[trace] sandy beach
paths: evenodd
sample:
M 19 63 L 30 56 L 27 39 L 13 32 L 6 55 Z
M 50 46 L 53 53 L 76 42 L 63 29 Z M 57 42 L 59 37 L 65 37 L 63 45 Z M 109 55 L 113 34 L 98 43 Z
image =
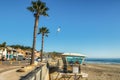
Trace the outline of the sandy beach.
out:
M 120 63 L 119 65 L 117 64 L 85 64 L 87 65 L 82 65 L 82 72 L 88 73 L 88 80 L 120 80 Z
M 120 80 L 120 64 L 84 64 L 86 65 L 82 65 L 82 71 L 83 73 L 87 73 L 88 74 L 88 78 L 86 79 L 91 80 Z M 57 73 L 58 72 L 54 72 L 51 74 L 55 76 Z M 84 79 L 79 79 L 82 80 L 86 80 Z M 69 79 L 72 80 L 74 79 Z

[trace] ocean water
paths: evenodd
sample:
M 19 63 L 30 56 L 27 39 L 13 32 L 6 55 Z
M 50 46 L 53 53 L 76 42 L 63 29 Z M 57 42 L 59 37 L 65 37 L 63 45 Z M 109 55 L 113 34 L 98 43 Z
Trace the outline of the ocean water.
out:
M 91 63 L 104 64 L 120 64 L 120 58 L 87 58 L 86 60 L 85 58 L 85 63 Z

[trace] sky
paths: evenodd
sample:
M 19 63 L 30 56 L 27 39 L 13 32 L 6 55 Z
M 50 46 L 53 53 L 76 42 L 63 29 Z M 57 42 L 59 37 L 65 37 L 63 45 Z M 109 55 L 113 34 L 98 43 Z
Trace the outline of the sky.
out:
M 43 26 L 46 26 L 50 31 L 49 36 L 45 37 L 44 46 L 44 51 L 47 52 L 57 51 L 58 52 L 72 52 L 79 53 L 87 55 L 87 57 L 96 58 L 120 58 L 120 0 L 43 0 L 41 1 L 46 2 L 46 5 L 49 9 L 48 13 L 49 17 L 40 16 L 39 23 L 39 28 Z M 33 13 L 32 13 L 26 9 L 27 7 L 31 5 L 31 0 L 4 0 L 0 0 L 0 43 L 7 42 L 7 46 L 8 45 L 18 44 L 28 46 L 32 46 L 33 38 L 33 32 L 34 20 Z M 41 35 L 37 35 L 36 49 L 39 50 L 41 49 Z M 60 32 L 57 32 L 58 27 L 60 27 Z

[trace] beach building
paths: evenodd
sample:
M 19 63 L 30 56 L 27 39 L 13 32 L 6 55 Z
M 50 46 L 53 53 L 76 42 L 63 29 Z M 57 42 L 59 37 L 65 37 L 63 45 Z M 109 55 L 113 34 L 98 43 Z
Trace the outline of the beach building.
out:
M 7 46 L 8 47 L 1 47 L 0 50 L 0 60 L 18 60 L 18 58 L 21 60 L 22 60 L 24 59 L 22 58 L 26 56 L 26 52 L 20 49 L 15 49 L 11 47 Z M 20 57 L 21 58 L 19 58 L 19 57 Z
M 82 64 L 86 56 L 87 55 L 85 55 L 78 53 L 65 53 L 61 55 L 63 56 L 63 57 L 68 63 L 72 63 L 71 62 L 75 64 L 75 62 L 79 62 L 77 63 Z
M 7 55 L 7 48 L 1 47 L 0 50 L 0 60 L 3 60 L 1 59 L 5 60 Z
M 2 60 L 3 53 L 3 49 L 5 48 L 1 47 L 0 50 L 0 60 Z
M 63 53 L 62 55 L 62 59 L 60 60 L 58 60 L 58 64 L 59 68 L 58 66 L 59 69 L 57 71 L 58 75 L 56 76 L 57 75 L 53 73 L 52 75 L 51 73 L 52 79 L 53 80 L 58 80 L 56 79 L 61 80 L 67 80 L 65 79 L 70 80 L 78 80 L 82 78 L 87 79 L 88 78 L 88 74 L 83 72 L 82 71 L 81 67 L 83 63 L 86 56 L 87 55 L 85 55 L 78 53 Z
M 85 55 L 78 53 L 64 53 L 62 54 L 63 58 L 62 56 L 63 64 L 64 64 L 63 67 L 64 72 L 70 72 L 68 71 L 73 72 L 74 72 L 74 68 L 78 68 L 78 71 L 75 71 L 79 73 L 81 72 L 81 64 L 83 63 L 86 56 L 87 55 Z

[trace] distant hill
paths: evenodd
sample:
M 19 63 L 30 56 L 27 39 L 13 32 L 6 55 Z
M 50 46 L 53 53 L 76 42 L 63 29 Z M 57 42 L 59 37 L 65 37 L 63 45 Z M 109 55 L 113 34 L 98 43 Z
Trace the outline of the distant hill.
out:
M 11 47 L 17 49 L 19 48 L 23 50 L 32 50 L 32 48 L 28 46 L 18 45 L 19 44 L 15 45 L 8 45 Z

